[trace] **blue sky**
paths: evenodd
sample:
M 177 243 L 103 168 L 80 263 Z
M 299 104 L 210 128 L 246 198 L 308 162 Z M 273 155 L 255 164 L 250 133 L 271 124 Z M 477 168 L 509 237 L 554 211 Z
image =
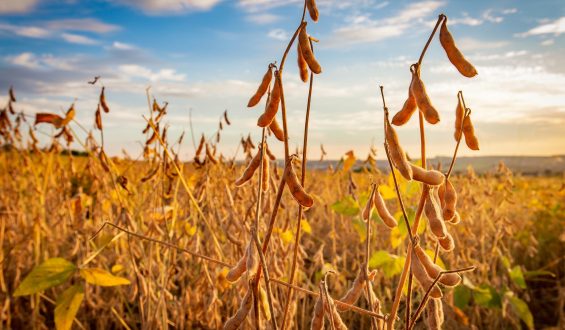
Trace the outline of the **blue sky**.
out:
M 0 89 L 5 91 L 13 84 L 18 95 L 18 109 L 30 114 L 41 111 L 62 113 L 76 98 L 77 118 L 88 128 L 92 128 L 99 89 L 85 83 L 96 75 L 101 75 L 112 112 L 104 117 L 107 148 L 112 154 L 119 154 L 122 148 L 136 156 L 141 150 L 143 115 L 147 113 L 145 90 L 149 85 L 157 100 L 170 102 L 168 120 L 173 138 L 188 128 L 188 112 L 192 108 L 195 133 L 213 134 L 223 110 L 228 109 L 233 125 L 224 130 L 220 150 L 227 155 L 234 155 L 240 136 L 250 132 L 256 140 L 261 132 L 255 125 L 262 108 L 246 109 L 247 100 L 254 91 L 269 62 L 279 59 L 301 16 L 302 2 L 289 0 L 141 0 L 94 1 L 50 0 L 0 0 Z M 307 31 L 321 41 L 316 45 L 316 53 L 324 72 L 315 77 L 310 137 L 310 158 L 319 158 L 319 144 L 323 143 L 332 159 L 353 148 L 359 157 L 364 157 L 374 142 L 382 159 L 382 109 L 377 85 L 384 84 L 389 107 L 394 113 L 404 103 L 410 78 L 408 66 L 416 61 L 439 13 L 446 13 L 451 31 L 461 49 L 480 74 L 472 79 L 461 77 L 449 63 L 437 39 L 432 42 L 422 69 L 422 77 L 442 118 L 441 123 L 427 130 L 430 155 L 449 155 L 453 149 L 453 119 L 457 91 L 463 89 L 481 144 L 481 152 L 462 151 L 462 155 L 541 155 L 564 154 L 565 147 L 565 67 L 562 63 L 565 49 L 565 5 L 560 1 L 424 1 L 318 0 L 320 19 L 318 23 L 309 22 Z M 307 88 L 298 78 L 293 48 L 285 72 L 285 92 L 290 123 L 291 146 L 301 143 Z M 417 155 L 419 150 L 417 124 L 414 120 L 397 131 L 409 154 Z M 187 158 L 193 151 L 189 142 L 182 154 Z M 280 144 L 272 141 L 273 149 L 282 155 Z M 39 130 L 48 133 L 50 127 L 40 126 Z

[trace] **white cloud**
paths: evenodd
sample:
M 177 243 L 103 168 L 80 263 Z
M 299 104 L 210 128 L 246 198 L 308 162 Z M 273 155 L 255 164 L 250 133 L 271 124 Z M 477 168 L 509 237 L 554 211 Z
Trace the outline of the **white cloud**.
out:
M 51 30 L 72 31 L 81 31 L 97 33 L 101 34 L 115 31 L 119 30 L 119 26 L 103 22 L 96 19 L 90 18 L 85 18 L 81 19 L 69 19 L 53 20 L 46 23 L 46 27 Z
M 94 45 L 98 44 L 98 41 L 92 39 L 85 36 L 75 34 L 67 33 L 62 33 L 61 35 L 62 39 L 70 43 L 78 44 L 83 45 Z
M 253 13 L 255 14 L 251 14 L 246 17 L 247 20 L 253 23 L 260 24 L 268 24 L 273 23 L 278 21 L 282 18 L 281 17 L 273 14 L 265 13 Z
M 491 9 L 487 9 L 481 14 L 480 18 L 476 18 L 472 17 L 467 13 L 463 11 L 463 17 L 459 18 L 449 18 L 449 24 L 453 25 L 460 24 L 471 26 L 476 26 L 481 25 L 485 22 L 495 23 L 496 24 L 504 22 L 504 16 L 506 16 L 517 13 L 517 8 L 510 8 L 508 9 L 499 10 Z
M 543 46 L 549 46 L 554 44 L 554 39 L 548 39 L 541 42 L 542 47 Z
M 303 3 L 303 0 L 239 0 L 239 6 L 245 10 L 249 12 L 258 12 L 263 11 L 274 8 L 288 5 L 293 4 L 295 5 L 299 3 Z
M 151 69 L 139 65 L 131 64 L 127 65 L 120 65 L 118 69 L 122 73 L 134 77 L 142 78 L 146 79 L 150 81 L 175 81 L 177 82 L 186 80 L 186 75 L 178 73 L 173 69 L 162 69 L 154 73 Z
M 285 30 L 281 29 L 273 29 L 268 32 L 268 37 L 278 40 L 287 40 L 289 39 L 289 35 Z
M 546 22 L 528 31 L 517 35 L 523 37 L 535 35 L 540 35 L 549 34 L 560 35 L 561 33 L 565 33 L 565 17 L 561 17 L 554 21 Z
M 77 60 L 77 58 L 61 58 L 55 57 L 49 54 L 45 54 L 40 56 L 30 52 L 25 52 L 18 55 L 10 56 L 5 57 L 5 60 L 9 63 L 13 65 L 23 67 L 28 69 L 37 70 L 42 70 L 55 69 L 69 71 L 75 69 L 73 65 Z
M 349 25 L 335 29 L 334 34 L 328 42 L 330 46 L 337 46 L 345 44 L 350 44 L 379 41 L 404 34 L 412 25 L 419 22 L 442 6 L 444 2 L 436 1 L 426 1 L 412 4 L 403 8 L 394 16 L 385 19 L 377 20 L 373 20 L 367 15 L 360 15 L 352 16 L 348 18 Z
M 485 21 L 488 21 L 494 23 L 500 23 L 505 19 L 501 16 L 496 15 L 495 11 L 491 9 L 489 9 L 485 11 L 482 16 Z
M 202 11 L 211 9 L 222 0 L 119 0 L 121 3 L 142 9 L 146 13 L 152 14 L 171 13 L 180 13 L 188 11 Z
M 14 56 L 11 56 L 6 58 L 7 62 L 8 62 L 14 65 L 20 66 L 31 69 L 37 69 L 41 67 L 41 66 L 38 60 L 33 53 L 27 52 Z
M 0 31 L 10 32 L 15 34 L 21 36 L 32 38 L 45 38 L 50 36 L 51 32 L 48 30 L 40 27 L 34 26 L 20 26 L 9 24 L 0 24 Z
M 25 13 L 29 12 L 34 9 L 38 2 L 38 0 L 6 0 L 4 1 L 0 1 L 0 14 L 14 14 Z
M 135 50 L 136 48 L 136 47 L 130 44 L 125 43 L 116 41 L 114 43 L 113 41 L 111 48 L 119 50 Z

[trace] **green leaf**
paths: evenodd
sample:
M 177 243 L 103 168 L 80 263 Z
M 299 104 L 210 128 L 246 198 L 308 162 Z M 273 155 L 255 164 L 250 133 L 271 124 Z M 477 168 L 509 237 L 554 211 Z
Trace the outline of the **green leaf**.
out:
M 333 211 L 339 214 L 350 216 L 354 216 L 358 214 L 359 214 L 360 208 L 358 203 L 349 195 L 340 201 L 335 202 L 331 207 Z
M 367 234 L 366 229 L 366 223 L 359 218 L 355 218 L 352 220 L 352 224 L 354 228 L 358 234 L 359 235 L 359 239 L 361 243 L 365 241 L 366 239 Z
M 526 302 L 513 294 L 515 293 L 508 291 L 505 295 L 510 305 L 513 312 L 526 324 L 529 329 L 534 329 L 534 321 L 533 316 Z
M 57 298 L 55 310 L 54 315 L 55 321 L 55 325 L 57 330 L 67 330 L 71 329 L 73 321 L 83 300 L 84 296 L 84 291 L 82 285 L 74 285 L 66 290 Z
M 463 309 L 467 307 L 471 298 L 471 291 L 468 287 L 461 285 L 454 288 L 454 303 L 459 309 Z
M 370 269 L 377 268 L 391 261 L 392 259 L 391 255 L 386 251 L 384 250 L 381 250 L 374 252 L 371 256 L 368 263 L 368 266 Z
M 369 268 L 381 268 L 386 278 L 389 278 L 401 273 L 405 262 L 405 257 L 399 257 L 395 255 L 391 254 L 384 250 L 381 250 L 374 252 L 369 260 Z
M 21 296 L 33 294 L 63 283 L 69 278 L 76 269 L 76 266 L 72 263 L 62 258 L 51 258 L 33 269 L 23 280 L 15 291 L 13 296 Z
M 514 266 L 509 272 L 509 274 L 512 280 L 518 287 L 522 289 L 526 289 L 527 287 L 524 277 L 524 276 L 520 267 L 521 266 Z
M 80 274 L 87 282 L 95 285 L 104 286 L 130 285 L 130 281 L 127 279 L 122 277 L 116 276 L 102 269 L 94 268 L 86 268 L 80 270 Z
M 502 303 L 501 298 L 497 291 L 492 287 L 488 285 L 484 284 L 477 287 L 473 290 L 473 297 L 476 304 L 483 307 L 494 308 L 502 308 Z

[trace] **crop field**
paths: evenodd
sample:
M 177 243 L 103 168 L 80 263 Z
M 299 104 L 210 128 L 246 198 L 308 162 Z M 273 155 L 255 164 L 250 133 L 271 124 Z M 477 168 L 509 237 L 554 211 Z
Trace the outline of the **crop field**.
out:
M 462 149 L 476 151 L 483 142 L 473 125 L 473 102 L 454 86 L 454 111 L 446 120 L 452 129 L 445 138 L 453 142 L 452 157 L 443 163 L 428 160 L 426 133 L 435 129 L 440 117 L 425 89 L 426 74 L 421 71 L 430 42 L 443 49 L 452 69 L 471 80 L 478 72 L 458 48 L 445 14 L 438 15 L 417 61 L 408 67 L 412 76 L 404 105 L 388 106 L 385 86 L 374 86 L 380 103 L 374 114 L 383 119 L 375 130 L 383 133 L 382 149 L 373 147 L 365 159 L 348 152 L 337 162 L 326 162 L 325 147 L 308 145 L 309 129 L 317 124 L 310 121 L 311 101 L 322 66 L 315 56 L 319 41 L 307 32 L 320 15 L 314 0 L 306 0 L 286 48 L 281 49 L 281 58 L 256 71 L 258 90 L 250 92 L 248 105 L 257 115 L 257 141 L 244 131 L 238 149 L 241 159 L 220 153 L 223 131 L 238 119 L 236 113 L 225 110 L 215 132 L 205 132 L 190 123 L 190 130 L 176 137 L 166 131 L 176 123 L 168 121 L 168 101 L 158 99 L 148 88 L 144 122 L 137 132 L 145 142 L 139 155 L 110 156 L 104 138 L 106 116 L 114 111 L 102 76 L 87 82 L 96 88 L 97 108 L 91 110 L 91 123 L 78 122 L 75 102 L 59 113 L 52 111 L 29 113 L 20 108 L 17 88 L 8 89 L 6 106 L 0 110 L 0 265 L 0 329 L 492 329 L 563 329 L 565 325 L 565 177 L 561 174 L 532 176 L 512 171 L 502 162 L 487 171 L 453 170 Z M 289 125 L 285 100 L 284 66 L 297 65 L 300 78 L 308 87 L 303 133 L 296 151 L 289 144 Z M 418 122 L 420 154 L 408 157 L 397 134 L 408 121 Z M 285 154 L 274 154 L 268 146 L 280 145 Z M 181 151 L 190 150 L 191 159 L 181 159 Z M 377 157 L 386 160 L 386 167 L 377 167 Z M 46 137 L 43 128 L 50 128 L 53 134 Z M 309 161 L 317 161 L 316 169 L 309 167 Z

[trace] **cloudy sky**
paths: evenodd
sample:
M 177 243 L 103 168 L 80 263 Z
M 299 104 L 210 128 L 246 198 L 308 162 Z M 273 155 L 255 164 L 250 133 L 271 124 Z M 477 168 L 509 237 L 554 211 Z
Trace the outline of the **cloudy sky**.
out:
M 195 135 L 214 133 L 220 116 L 226 108 L 234 124 L 223 131 L 220 150 L 227 155 L 234 155 L 240 137 L 249 133 L 257 140 L 261 131 L 254 125 L 262 107 L 246 109 L 247 100 L 254 91 L 269 62 L 278 61 L 300 19 L 302 7 L 300 0 L 17 0 L 0 0 L 0 104 L 5 104 L 8 87 L 14 85 L 18 98 L 18 109 L 30 114 L 41 111 L 61 113 L 76 99 L 77 119 L 88 129 L 92 129 L 99 88 L 86 84 L 93 76 L 101 75 L 112 111 L 104 119 L 107 148 L 114 155 L 125 149 L 134 156 L 141 151 L 143 115 L 148 113 L 145 92 L 147 86 L 158 100 L 170 102 L 167 120 L 172 138 L 189 131 L 189 112 L 191 108 Z M 315 77 L 310 132 L 310 158 L 319 158 L 319 144 L 323 143 L 331 158 L 338 158 L 350 148 L 363 158 L 374 142 L 382 159 L 382 107 L 377 85 L 384 85 L 389 108 L 394 112 L 404 103 L 410 78 L 409 65 L 417 60 L 438 15 L 444 12 L 449 18 L 450 29 L 462 51 L 477 68 L 479 75 L 472 79 L 464 78 L 451 66 L 437 39 L 433 41 L 425 59 L 421 74 L 432 100 L 440 112 L 441 122 L 427 130 L 429 155 L 449 155 L 453 149 L 453 125 L 457 91 L 463 89 L 481 144 L 481 152 L 471 152 L 463 147 L 463 155 L 548 155 L 565 153 L 565 7 L 562 0 L 518 1 L 448 1 L 319 0 L 320 22 L 308 24 L 308 32 L 320 40 L 315 48 L 324 72 Z M 294 48 L 285 69 L 285 89 L 290 127 L 290 140 L 293 147 L 301 142 L 308 85 L 298 79 Z M 417 120 L 399 129 L 400 139 L 410 154 L 417 155 L 419 150 Z M 193 152 L 192 143 L 187 143 L 182 154 L 187 158 Z M 38 126 L 39 132 L 50 133 L 50 127 Z M 281 154 L 281 147 L 272 147 Z

